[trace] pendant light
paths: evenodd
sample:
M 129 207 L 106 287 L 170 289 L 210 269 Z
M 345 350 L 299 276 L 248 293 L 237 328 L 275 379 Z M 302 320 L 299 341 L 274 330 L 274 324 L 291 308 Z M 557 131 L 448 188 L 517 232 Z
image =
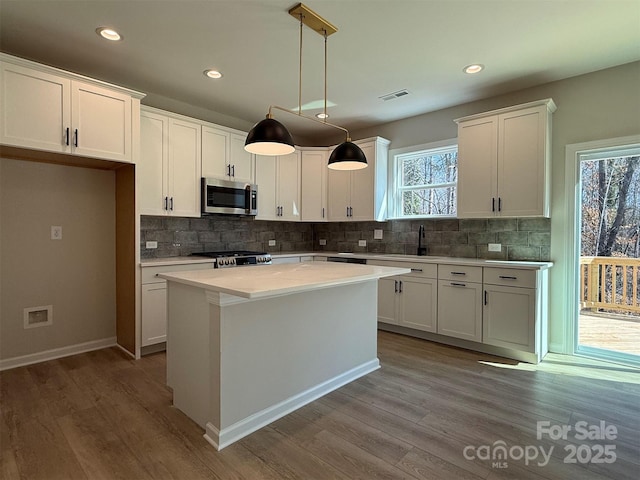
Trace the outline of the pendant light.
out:
M 318 15 L 306 6 L 300 3 L 289 10 L 289 14 L 300 20 L 300 44 L 299 88 L 298 113 L 276 105 L 271 105 L 266 118 L 256 124 L 249 133 L 245 142 L 245 150 L 251 153 L 270 156 L 290 154 L 295 151 L 293 140 L 291 135 L 284 125 L 273 118 L 272 110 L 279 110 L 342 130 L 346 135 L 346 140 L 335 148 L 329 158 L 328 167 L 337 170 L 355 170 L 367 167 L 367 161 L 363 151 L 356 144 L 352 143 L 348 130 L 342 127 L 327 122 L 327 36 L 337 32 L 337 28 Z M 324 119 L 319 120 L 302 114 L 301 108 L 302 74 L 302 35 L 303 25 L 307 26 L 323 36 L 325 41 L 324 50 L 325 55 L 324 76 Z

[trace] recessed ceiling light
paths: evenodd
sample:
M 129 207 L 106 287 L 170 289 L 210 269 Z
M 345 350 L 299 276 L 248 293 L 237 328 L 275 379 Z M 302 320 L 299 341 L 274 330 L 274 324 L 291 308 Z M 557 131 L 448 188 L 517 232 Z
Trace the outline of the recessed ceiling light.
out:
M 100 27 L 96 29 L 96 33 L 102 37 L 108 40 L 113 41 L 118 41 L 122 39 L 121 35 L 118 32 L 111 28 L 107 27 Z
M 208 77 L 214 79 L 218 79 L 222 77 L 223 76 L 221 72 L 217 71 L 218 70 L 208 69 L 210 70 L 206 70 L 202 73 Z
M 480 64 L 472 64 L 468 65 L 463 68 L 463 72 L 469 74 L 473 74 L 478 73 L 484 69 L 484 65 Z
M 328 114 L 321 112 L 322 113 L 317 113 L 315 116 L 320 119 L 325 119 L 329 117 L 329 114 Z

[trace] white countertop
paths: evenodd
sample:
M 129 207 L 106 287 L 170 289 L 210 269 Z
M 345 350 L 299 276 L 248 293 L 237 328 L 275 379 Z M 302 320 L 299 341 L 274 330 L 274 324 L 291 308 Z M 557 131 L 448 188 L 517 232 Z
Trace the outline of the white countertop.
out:
M 274 265 L 265 265 L 248 268 L 215 269 L 159 274 L 160 277 L 170 281 L 250 299 L 263 298 L 355 283 L 377 279 L 383 277 L 411 273 L 409 268 L 386 267 L 339 263 L 310 262 L 292 264 Z
M 524 269 L 543 270 L 553 267 L 553 262 L 515 261 L 478 259 L 440 256 L 425 256 L 394 254 L 360 253 L 314 252 L 289 252 L 285 253 L 273 253 L 271 258 L 300 257 L 316 256 L 323 257 L 347 257 L 400 262 L 410 262 L 444 264 Z M 144 259 L 140 262 L 142 267 L 177 265 L 185 265 L 199 263 L 213 263 L 213 259 L 205 257 L 191 256 L 182 256 L 153 259 Z

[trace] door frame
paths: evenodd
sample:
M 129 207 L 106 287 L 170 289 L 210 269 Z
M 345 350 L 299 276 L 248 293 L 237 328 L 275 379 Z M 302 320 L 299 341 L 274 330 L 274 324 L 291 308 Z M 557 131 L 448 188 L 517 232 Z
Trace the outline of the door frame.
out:
M 578 278 L 579 278 L 578 237 L 580 230 L 580 216 L 576 214 L 576 206 L 580 204 L 580 159 L 582 154 L 593 153 L 621 147 L 636 147 L 640 145 L 640 135 L 629 136 L 565 145 L 565 191 L 566 195 L 565 214 L 567 232 L 564 242 L 564 257 L 567 263 L 565 282 L 565 311 L 566 315 L 564 327 L 565 351 L 570 354 L 577 354 L 594 353 L 590 351 L 578 352 L 578 320 L 579 312 L 577 299 L 579 291 Z

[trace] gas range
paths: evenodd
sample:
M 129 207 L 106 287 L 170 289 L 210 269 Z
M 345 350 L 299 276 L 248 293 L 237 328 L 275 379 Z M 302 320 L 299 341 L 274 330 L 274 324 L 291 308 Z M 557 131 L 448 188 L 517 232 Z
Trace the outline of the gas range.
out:
M 263 265 L 272 263 L 270 253 L 250 251 L 238 250 L 236 251 L 204 252 L 195 253 L 192 255 L 203 256 L 215 259 L 214 268 L 224 268 L 251 265 Z

